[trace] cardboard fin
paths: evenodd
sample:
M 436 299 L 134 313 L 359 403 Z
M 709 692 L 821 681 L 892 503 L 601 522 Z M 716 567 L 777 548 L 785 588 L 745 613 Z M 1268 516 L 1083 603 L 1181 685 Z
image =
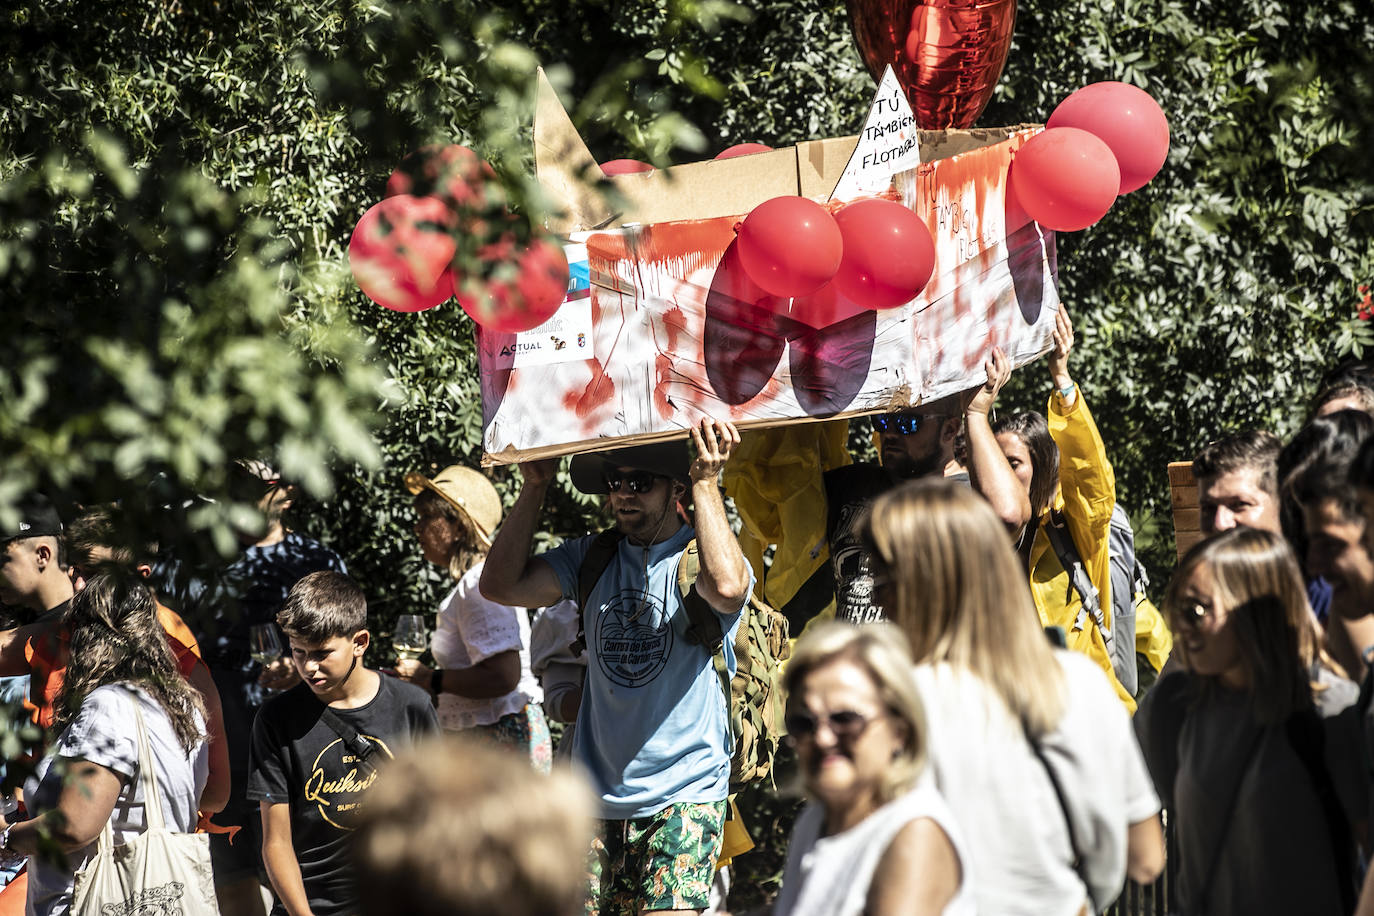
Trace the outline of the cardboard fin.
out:
M 543 69 L 538 68 L 534 134 L 536 176 L 549 198 L 554 215 L 550 216 L 551 230 L 562 232 L 562 225 L 591 228 L 605 225 L 614 215 L 605 199 L 586 176 L 594 180 L 600 173 L 599 166 L 574 125 Z

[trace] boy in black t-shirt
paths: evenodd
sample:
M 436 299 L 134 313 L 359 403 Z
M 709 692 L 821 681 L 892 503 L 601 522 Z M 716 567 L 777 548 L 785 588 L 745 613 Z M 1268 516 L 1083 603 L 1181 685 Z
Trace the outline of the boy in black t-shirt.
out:
M 366 627 L 366 601 L 359 587 L 345 575 L 328 570 L 307 575 L 292 588 L 276 620 L 288 637 L 293 661 L 304 683 L 268 700 L 257 716 L 252 733 L 248 798 L 260 803 L 263 831 L 262 857 L 278 899 L 273 916 L 344 916 L 357 910 L 357 892 L 352 880 L 349 839 L 363 792 L 374 782 L 377 766 L 392 758 L 397 747 L 438 729 L 430 697 L 418 687 L 380 674 L 360 664 L 371 637 Z

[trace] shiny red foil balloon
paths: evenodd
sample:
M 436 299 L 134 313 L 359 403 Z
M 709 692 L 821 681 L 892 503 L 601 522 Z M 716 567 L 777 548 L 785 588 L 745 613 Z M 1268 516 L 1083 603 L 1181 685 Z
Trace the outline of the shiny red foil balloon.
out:
M 847 0 L 852 30 L 859 52 L 875 81 L 880 80 L 885 66 L 891 65 L 908 98 L 920 129 L 970 128 L 986 106 L 1002 73 L 1011 44 L 1017 0 Z

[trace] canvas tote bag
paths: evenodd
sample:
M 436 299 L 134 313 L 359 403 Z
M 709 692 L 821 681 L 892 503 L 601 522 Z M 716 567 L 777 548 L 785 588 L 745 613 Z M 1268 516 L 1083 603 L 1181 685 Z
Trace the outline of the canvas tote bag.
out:
M 137 725 L 139 777 L 144 788 L 146 831 L 122 845 L 115 845 L 112 829 L 108 820 L 102 831 L 95 856 L 74 876 L 72 913 L 76 916 L 198 916 L 219 914 L 214 888 L 208 835 L 173 832 L 166 828 L 153 758 L 148 740 L 138 695 L 132 693 Z

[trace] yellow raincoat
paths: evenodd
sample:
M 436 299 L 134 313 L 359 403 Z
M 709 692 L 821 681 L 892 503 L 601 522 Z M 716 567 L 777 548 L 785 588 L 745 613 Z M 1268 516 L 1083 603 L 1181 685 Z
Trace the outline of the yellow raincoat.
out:
M 766 575 L 760 573 L 756 590 L 764 601 L 788 616 L 794 640 L 812 620 L 834 618 L 833 578 L 826 535 L 827 507 L 823 472 L 852 463 L 846 447 L 849 422 L 841 420 L 745 431 L 734 456 L 724 470 L 723 483 L 740 516 L 742 525 L 739 542 L 754 571 L 764 571 L 763 556 L 769 545 L 777 545 Z
M 1071 407 L 1066 408 L 1062 394 L 1053 393 L 1046 412 L 1050 433 L 1060 451 L 1060 489 L 1052 508 L 1063 517 L 1091 580 L 1098 589 L 1103 615 L 1110 628 L 1112 611 L 1109 550 L 1109 527 L 1116 499 L 1114 474 L 1098 430 L 1080 391 Z M 1047 534 L 1050 512 L 1042 516 L 1030 553 L 1030 585 L 1043 626 L 1062 626 L 1070 649 L 1084 653 L 1104 670 L 1125 706 L 1133 713 L 1137 704 L 1116 678 L 1103 634 L 1089 616 L 1083 628 L 1074 628 L 1083 605 Z

